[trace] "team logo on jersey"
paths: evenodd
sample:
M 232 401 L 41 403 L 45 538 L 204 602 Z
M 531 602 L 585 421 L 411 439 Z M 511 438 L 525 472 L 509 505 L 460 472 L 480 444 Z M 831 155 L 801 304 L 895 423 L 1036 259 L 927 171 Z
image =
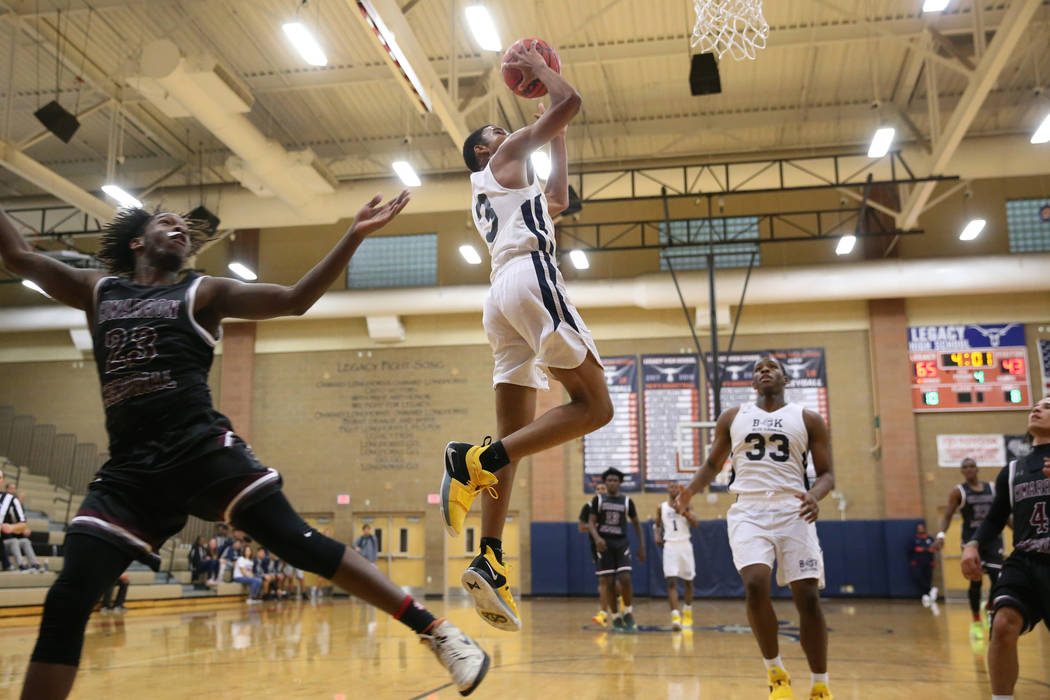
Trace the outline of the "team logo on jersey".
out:
M 759 418 L 753 418 L 752 423 L 753 428 L 783 429 L 783 418 L 767 418 L 763 419 Z

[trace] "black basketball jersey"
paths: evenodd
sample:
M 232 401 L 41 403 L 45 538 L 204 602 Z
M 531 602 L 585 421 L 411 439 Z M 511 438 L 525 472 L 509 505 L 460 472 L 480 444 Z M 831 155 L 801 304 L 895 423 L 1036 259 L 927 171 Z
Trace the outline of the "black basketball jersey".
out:
M 1050 445 L 1038 445 L 1029 454 L 1013 462 L 1007 467 L 1010 501 L 1013 518 L 1013 541 L 1015 551 L 1037 553 L 1050 556 L 1050 481 L 1043 471 L 1043 459 L 1050 456 Z
M 637 517 L 634 503 L 627 495 L 621 494 L 616 496 L 596 495 L 590 505 L 591 514 L 596 516 L 598 534 L 609 543 L 614 544 L 627 541 L 626 521 Z
M 214 409 L 207 380 L 217 339 L 212 337 L 193 317 L 194 298 L 202 277 L 192 273 L 171 286 L 145 286 L 117 277 L 102 278 L 95 287 L 92 336 L 110 443 L 110 460 L 99 474 L 120 480 L 119 475 L 160 470 L 187 457 L 222 447 L 221 440 L 230 429 L 229 421 Z M 211 437 L 215 445 L 204 444 Z
M 992 483 L 984 482 L 980 489 L 974 489 L 965 482 L 957 486 L 962 498 L 960 512 L 962 519 L 962 542 L 966 543 L 972 539 L 973 535 L 986 517 L 990 509 L 995 496 L 995 489 Z

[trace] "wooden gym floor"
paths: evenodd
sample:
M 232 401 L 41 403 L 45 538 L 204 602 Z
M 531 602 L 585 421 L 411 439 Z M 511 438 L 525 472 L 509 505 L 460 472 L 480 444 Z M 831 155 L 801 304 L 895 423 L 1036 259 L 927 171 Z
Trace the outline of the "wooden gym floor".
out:
M 357 602 L 341 598 L 316 604 L 290 602 L 249 607 L 239 602 L 130 610 L 123 618 L 94 615 L 89 623 L 82 666 L 72 698 L 126 697 L 159 700 L 191 698 L 316 698 L 320 700 L 458 698 L 434 657 L 399 624 Z M 666 602 L 646 599 L 635 606 L 642 630 L 632 636 L 602 631 L 589 621 L 597 606 L 593 600 L 523 600 L 524 630 L 519 634 L 502 633 L 485 625 L 465 603 L 432 601 L 431 608 L 458 623 L 491 653 L 493 666 L 473 698 L 542 699 L 632 698 L 680 700 L 765 699 L 764 673 L 740 601 L 699 601 L 695 606 L 695 630 L 677 634 L 656 628 L 669 623 Z M 830 685 L 837 700 L 903 699 L 950 700 L 989 698 L 984 652 L 968 640 L 969 613 L 965 603 L 942 604 L 939 617 L 916 602 L 830 601 L 825 604 L 830 635 Z M 0 619 L 0 700 L 16 699 L 36 631 L 38 617 Z M 1050 636 L 1043 627 L 1021 639 L 1018 700 L 1050 697 Z M 783 626 L 781 650 L 800 699 L 808 697 L 808 672 L 797 638 L 794 610 L 788 601 L 775 604 Z

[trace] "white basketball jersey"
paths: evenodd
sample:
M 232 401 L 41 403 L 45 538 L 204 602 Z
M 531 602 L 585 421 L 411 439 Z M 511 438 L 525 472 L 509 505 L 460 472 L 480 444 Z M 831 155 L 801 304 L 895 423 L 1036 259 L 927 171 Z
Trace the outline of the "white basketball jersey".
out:
M 806 482 L 806 471 L 808 447 L 808 434 L 803 417 L 803 406 L 790 403 L 773 412 L 766 412 L 753 403 L 742 404 L 730 428 L 732 447 L 732 462 L 733 475 L 729 488 L 732 492 L 749 494 L 773 492 L 803 493 L 808 490 Z
M 660 506 L 663 537 L 664 541 L 680 541 L 690 539 L 690 534 L 689 523 L 687 519 L 672 508 L 669 503 L 665 501 Z
M 531 256 L 538 269 L 549 268 L 550 277 L 554 279 L 557 262 L 555 255 L 554 225 L 549 215 L 545 194 L 534 174 L 532 183 L 522 189 L 507 189 L 498 183 L 487 164 L 485 169 L 471 174 L 472 194 L 471 210 L 476 227 L 489 249 L 491 260 L 490 280 L 494 280 L 501 267 L 518 257 Z

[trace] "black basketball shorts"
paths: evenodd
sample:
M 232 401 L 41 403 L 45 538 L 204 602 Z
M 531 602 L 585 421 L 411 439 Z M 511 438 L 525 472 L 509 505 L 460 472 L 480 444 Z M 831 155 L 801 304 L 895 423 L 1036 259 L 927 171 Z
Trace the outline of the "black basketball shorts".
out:
M 991 570 L 997 573 L 1001 572 L 1004 563 L 1002 543 L 1001 541 L 986 545 L 979 546 L 979 554 L 982 564 L 982 569 L 987 573 Z
M 91 485 L 88 494 L 66 532 L 91 535 L 108 541 L 157 571 L 161 563 L 158 551 L 165 541 L 183 529 L 189 514 L 208 521 L 230 522 L 236 510 L 256 502 L 280 490 L 283 481 L 277 471 L 261 466 L 247 444 L 231 432 L 227 432 L 222 448 L 208 452 L 174 467 L 142 477 L 134 485 L 124 478 L 119 481 L 107 480 L 105 468 Z
M 1015 552 L 1005 561 L 997 582 L 992 588 L 989 595 L 989 608 L 994 612 L 1003 607 L 1011 607 L 1018 611 L 1025 620 L 1024 632 L 1032 631 L 1042 620 L 1050 630 L 1050 557 L 1019 552 Z
M 597 576 L 610 575 L 625 571 L 629 572 L 632 568 L 629 544 L 625 542 L 621 544 L 611 543 L 607 543 L 606 549 L 597 555 L 596 568 Z

